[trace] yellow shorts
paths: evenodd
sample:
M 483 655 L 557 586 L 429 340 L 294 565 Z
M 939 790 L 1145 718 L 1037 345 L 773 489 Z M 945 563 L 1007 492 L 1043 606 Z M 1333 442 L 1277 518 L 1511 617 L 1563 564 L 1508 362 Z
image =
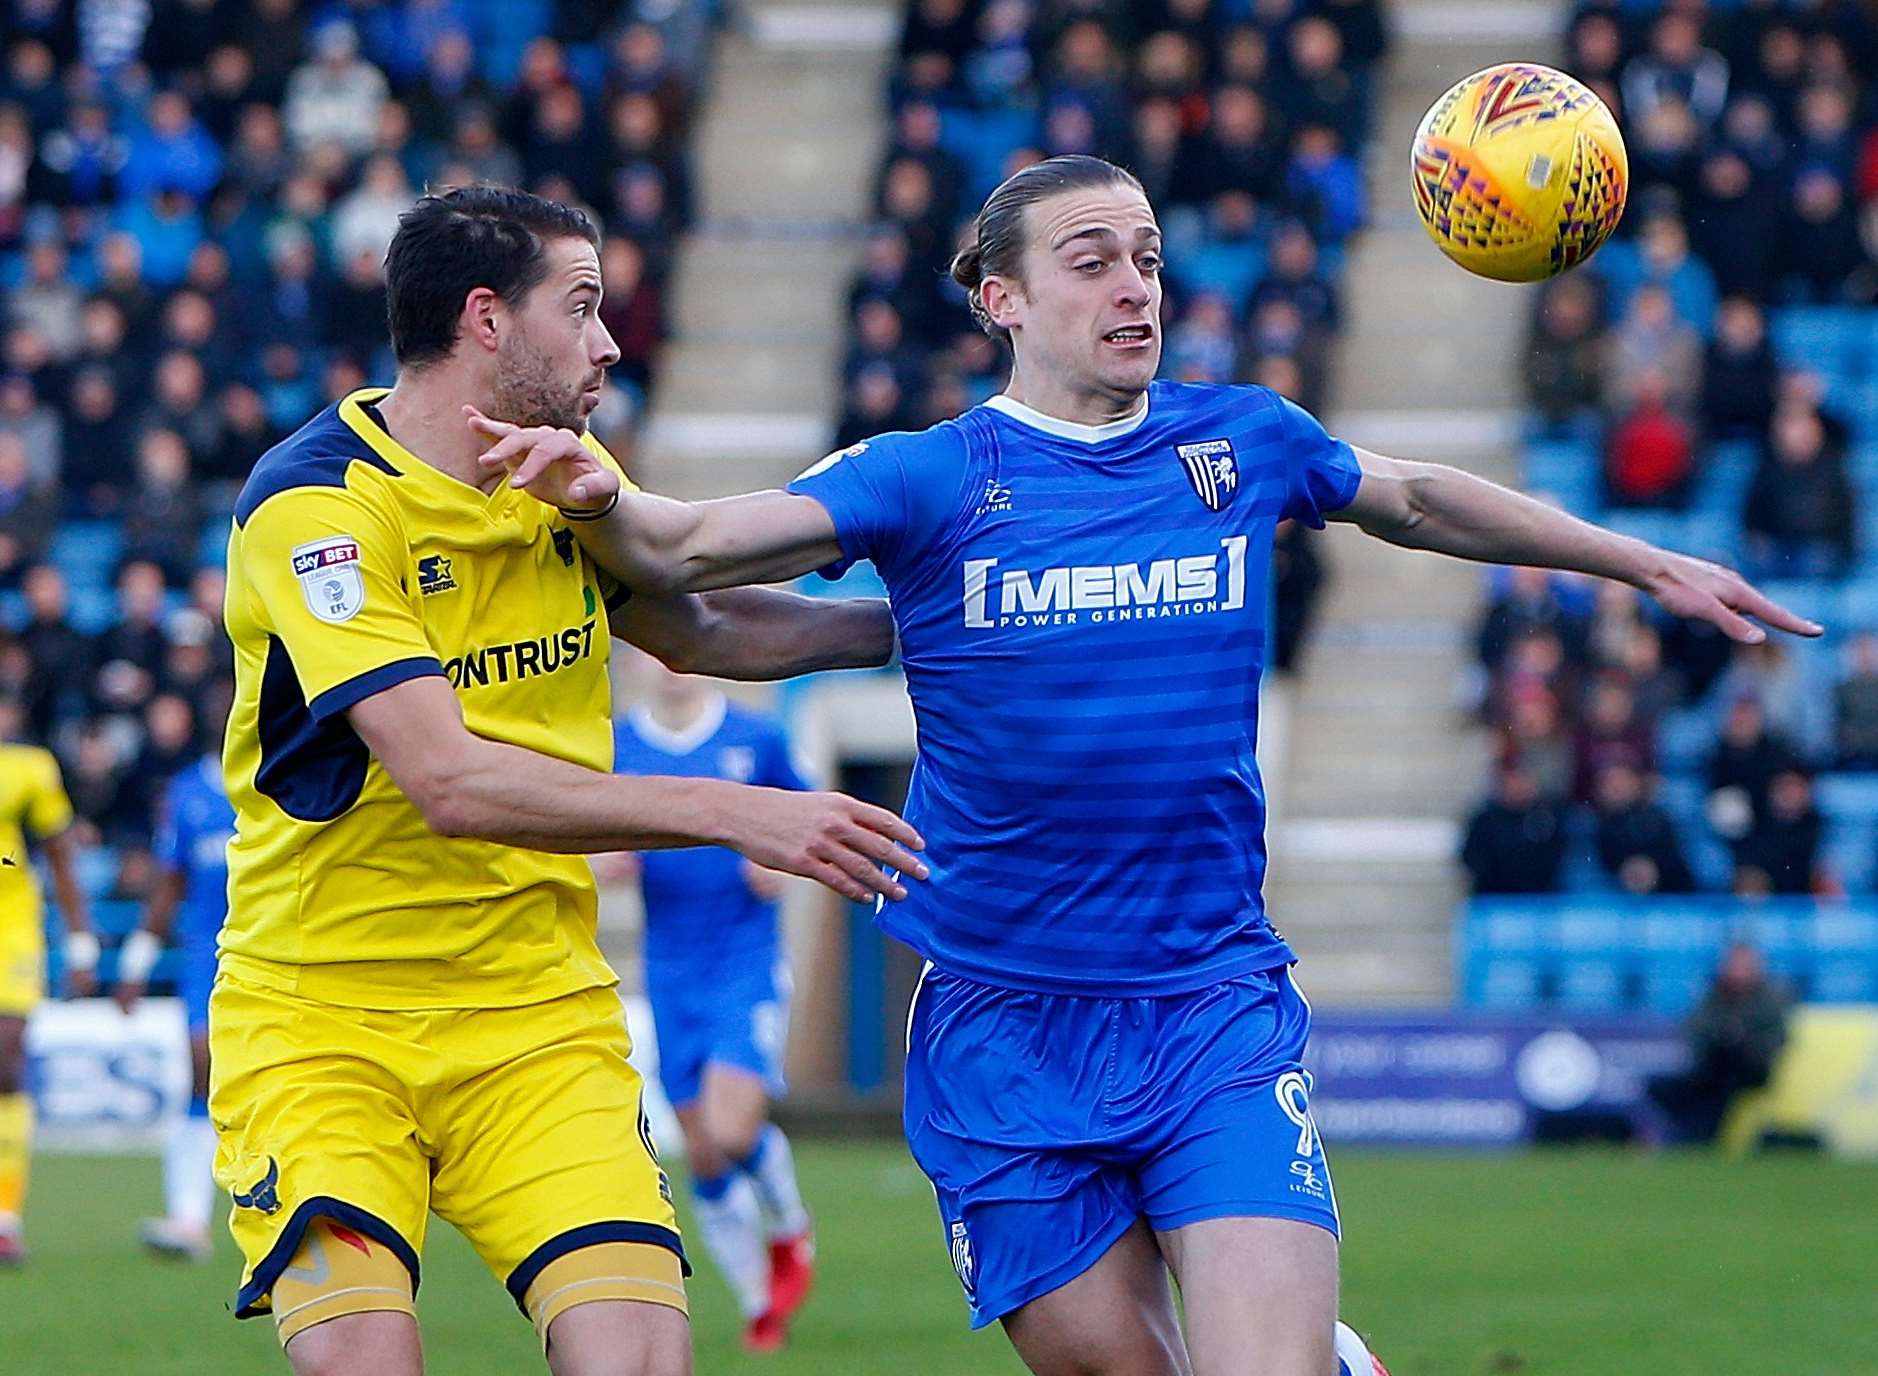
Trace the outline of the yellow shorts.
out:
M 44 998 L 44 945 L 37 926 L 13 921 L 11 916 L 0 917 L 0 1016 L 27 1017 Z
M 314 1218 L 326 1217 L 389 1248 L 408 1269 L 415 1293 L 427 1218 L 433 1212 L 460 1229 L 521 1306 L 531 1284 L 549 1264 L 579 1249 L 607 1242 L 650 1243 L 684 1259 L 668 1181 L 655 1156 L 619 999 L 611 988 L 595 988 L 537 1005 L 493 1009 L 384 1011 L 332 1006 L 244 983 L 223 973 L 210 997 L 211 1113 L 218 1135 L 216 1179 L 234 1198 L 230 1227 L 247 1260 L 235 1312 L 244 1318 L 271 1311 L 272 1289 Z M 684 1307 L 682 1288 L 666 1281 L 671 1305 Z

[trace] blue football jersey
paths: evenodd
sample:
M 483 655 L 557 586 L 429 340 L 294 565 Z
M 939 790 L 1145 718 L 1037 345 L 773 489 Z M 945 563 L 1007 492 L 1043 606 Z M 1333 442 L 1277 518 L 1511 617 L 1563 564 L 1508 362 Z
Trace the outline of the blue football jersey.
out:
M 1254 755 L 1274 527 L 1288 517 L 1315 525 L 1354 498 L 1361 474 L 1352 451 L 1304 411 L 1267 389 L 1155 382 L 1135 416 L 1099 428 L 1057 421 L 1002 397 L 922 432 L 889 434 L 829 456 L 790 485 L 829 509 L 844 553 L 828 576 L 863 558 L 876 564 L 891 598 L 920 739 L 905 812 L 927 841 L 931 878 L 880 910 L 880 925 L 946 970 L 997 985 L 1051 991 L 1148 995 L 1184 992 L 1294 958 L 1263 912 L 1265 802 Z
M 777 959 L 777 904 L 760 899 L 745 882 L 745 858 L 724 847 L 692 847 L 640 853 L 646 924 L 645 951 L 649 965 L 711 967 L 732 959 L 741 967 L 767 971 Z M 642 707 L 615 723 L 615 771 L 622 774 L 707 778 L 801 791 L 808 788 L 793 764 L 781 726 L 766 717 L 719 698 L 691 730 L 675 734 L 656 723 Z
M 187 875 L 184 898 L 176 916 L 173 939 L 177 945 L 212 949 L 228 911 L 227 847 L 235 831 L 235 814 L 226 792 L 219 758 L 207 757 L 196 766 L 180 771 L 169 783 L 153 841 L 154 858 L 161 867 Z

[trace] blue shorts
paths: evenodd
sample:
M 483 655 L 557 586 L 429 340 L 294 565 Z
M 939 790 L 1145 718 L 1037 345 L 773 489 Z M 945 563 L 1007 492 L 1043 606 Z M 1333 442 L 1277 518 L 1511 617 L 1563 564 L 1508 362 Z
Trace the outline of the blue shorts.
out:
M 178 951 L 179 960 L 176 979 L 177 994 L 184 1002 L 188 1031 L 191 1039 L 207 1036 L 209 999 L 217 970 L 217 952 L 215 942 L 185 943 Z
M 1100 998 L 1007 990 L 927 968 L 909 1014 L 904 1117 L 911 1153 L 934 1185 L 947 1247 L 965 1288 L 973 1327 L 982 1327 L 1064 1284 L 1094 1264 L 1142 1216 L 1159 1231 L 1219 1217 L 1285 1217 L 1338 1232 L 1338 1216 L 1324 1154 L 1308 1109 L 1310 1078 L 1300 1064 L 1309 1029 L 1309 1009 L 1286 968 L 1252 973 L 1188 994 L 1155 998 Z
M 773 1097 L 784 1093 L 783 1057 L 787 1034 L 789 980 L 786 968 L 778 965 L 744 966 L 729 964 L 704 974 L 647 966 L 647 989 L 658 1049 L 658 1079 L 673 1108 L 685 1108 L 698 1099 L 705 1067 L 713 1063 L 744 1069 L 762 1078 Z

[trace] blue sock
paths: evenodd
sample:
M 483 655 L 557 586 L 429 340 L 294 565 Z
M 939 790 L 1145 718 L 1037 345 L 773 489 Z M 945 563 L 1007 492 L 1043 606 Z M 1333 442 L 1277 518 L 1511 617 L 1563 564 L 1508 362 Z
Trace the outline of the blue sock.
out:
M 209 1115 L 208 1102 L 206 1096 L 192 1096 L 188 1104 L 186 1117 L 194 1119 L 207 1119 Z
M 786 1137 L 778 1127 L 772 1123 L 764 1126 L 750 1152 L 736 1164 L 754 1183 L 766 1224 L 772 1237 L 793 1237 L 805 1232 L 809 1225 L 809 1218 L 803 1203 L 795 1174 L 792 1151 Z
M 693 1192 L 696 1198 L 708 1202 L 713 1202 L 723 1199 L 738 1177 L 736 1171 L 726 1171 L 721 1176 L 709 1177 L 694 1174 L 692 1185 Z

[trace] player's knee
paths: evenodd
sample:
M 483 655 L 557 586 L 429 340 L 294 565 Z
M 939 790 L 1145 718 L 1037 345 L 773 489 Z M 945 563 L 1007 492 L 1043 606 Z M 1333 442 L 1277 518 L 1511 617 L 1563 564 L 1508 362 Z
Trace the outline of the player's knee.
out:
M 547 1352 L 548 1365 L 554 1376 L 690 1376 L 692 1365 L 688 1322 L 681 1312 L 655 1305 L 623 1303 L 582 1305 L 564 1313 L 551 1331 Z
M 681 1120 L 686 1149 L 686 1160 L 694 1176 L 704 1179 L 716 1179 L 731 1170 L 731 1161 L 720 1148 L 701 1120 L 693 1116 Z
M 287 1340 L 285 1351 L 295 1376 L 422 1376 L 422 1362 L 414 1314 L 379 1311 L 349 1313 L 301 1330 Z

